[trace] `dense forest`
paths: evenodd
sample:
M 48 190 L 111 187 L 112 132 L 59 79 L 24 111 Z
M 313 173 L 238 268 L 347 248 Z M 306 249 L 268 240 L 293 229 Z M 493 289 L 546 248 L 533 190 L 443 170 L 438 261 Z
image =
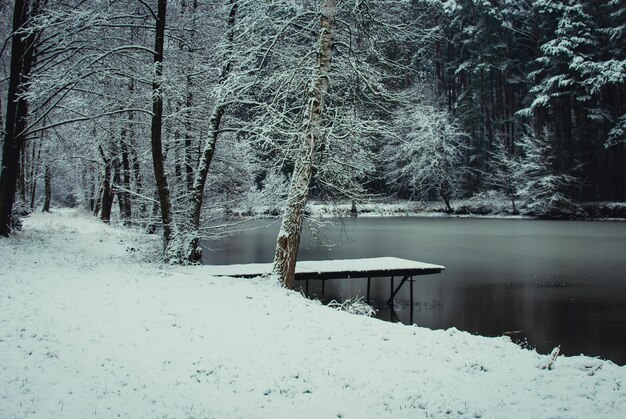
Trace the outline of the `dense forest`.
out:
M 472 139 L 472 150 L 477 153 L 475 164 L 481 169 L 487 167 L 496 142 L 501 141 L 513 154 L 528 126 L 543 137 L 553 153 L 553 171 L 575 177 L 577 181 L 567 191 L 575 200 L 624 200 L 624 141 L 626 137 L 626 124 L 624 86 L 626 43 L 626 4 L 623 0 L 593 1 L 498 1 L 460 0 L 444 4 L 438 23 L 444 39 L 437 43 L 434 66 L 439 92 L 445 96 L 446 105 Z M 480 175 L 472 186 L 480 188 Z
M 374 196 L 421 200 L 441 200 L 451 212 L 456 198 L 494 194 L 510 204 L 510 211 L 539 215 L 576 212 L 577 203 L 588 201 L 622 201 L 626 198 L 625 145 L 626 5 L 623 0 L 426 0 L 396 1 L 374 0 L 274 0 L 1 0 L 0 31 L 4 41 L 0 57 L 0 121 L 3 128 L 2 174 L 0 181 L 0 233 L 7 236 L 19 223 L 19 216 L 36 209 L 49 210 L 51 201 L 61 205 L 83 206 L 107 222 L 112 217 L 153 230 L 163 227 L 167 250 L 173 258 L 194 259 L 198 240 L 219 227 L 221 219 L 238 207 L 272 206 L 281 211 L 289 191 L 287 213 L 299 220 L 307 198 L 361 200 Z

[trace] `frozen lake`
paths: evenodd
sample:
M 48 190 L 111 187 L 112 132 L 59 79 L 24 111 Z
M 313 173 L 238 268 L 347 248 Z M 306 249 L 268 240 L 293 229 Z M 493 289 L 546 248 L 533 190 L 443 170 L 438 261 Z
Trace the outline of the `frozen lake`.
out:
M 441 218 L 383 218 L 327 220 L 314 235 L 307 228 L 298 259 L 311 260 L 391 256 L 444 265 L 446 270 L 443 274 L 417 277 L 414 288 L 415 302 L 412 321 L 418 325 L 435 329 L 453 327 L 473 333 L 488 336 L 508 334 L 516 341 L 546 353 L 559 344 L 563 353 L 570 355 L 581 354 L 608 358 L 619 364 L 626 364 L 626 222 L 593 222 Z M 205 264 L 272 262 L 279 221 L 261 220 L 245 224 L 256 229 L 238 233 L 224 240 L 205 244 Z M 398 295 L 399 303 L 393 311 L 383 303 L 389 296 L 389 279 L 377 279 L 372 281 L 372 296 L 377 302 L 380 319 L 410 323 L 410 309 L 402 300 L 408 301 L 408 284 Z M 365 296 L 366 279 L 327 281 L 326 299 Z M 311 282 L 309 292 L 313 297 L 320 292 L 319 283 Z

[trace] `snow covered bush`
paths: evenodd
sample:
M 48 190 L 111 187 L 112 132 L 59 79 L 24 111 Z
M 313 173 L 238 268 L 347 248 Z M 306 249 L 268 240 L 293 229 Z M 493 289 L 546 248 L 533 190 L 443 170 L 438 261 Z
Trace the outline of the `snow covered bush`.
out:
M 362 315 L 370 317 L 376 314 L 376 309 L 375 309 L 364 301 L 363 301 L 362 297 L 358 297 L 354 299 L 347 299 L 340 303 L 335 300 L 331 301 L 327 306 L 334 309 L 347 312 L 351 314 Z
M 426 200 L 436 197 L 442 198 L 448 211 L 452 213 L 451 200 L 460 195 L 462 180 L 465 170 L 462 164 L 465 151 L 468 149 L 467 141 L 469 137 L 451 120 L 447 112 L 428 105 L 421 105 L 408 112 L 403 113 L 395 122 L 399 134 L 386 145 L 384 150 L 385 162 L 385 176 L 389 185 L 396 190 L 408 190 L 415 197 Z

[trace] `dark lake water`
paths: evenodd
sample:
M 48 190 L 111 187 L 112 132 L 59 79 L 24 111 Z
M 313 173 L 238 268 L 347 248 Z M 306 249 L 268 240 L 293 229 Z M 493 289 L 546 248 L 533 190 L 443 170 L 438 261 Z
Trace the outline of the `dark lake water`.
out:
M 323 223 L 314 235 L 309 228 L 302 239 L 299 260 L 310 260 L 392 256 L 444 265 L 446 269 L 442 274 L 416 277 L 414 285 L 414 304 L 411 310 L 407 285 L 397 296 L 397 303 L 392 310 L 384 302 L 390 297 L 389 279 L 372 279 L 372 296 L 379 311 L 376 317 L 436 329 L 453 327 L 484 336 L 510 335 L 514 341 L 546 353 L 560 344 L 562 353 L 570 355 L 582 354 L 609 359 L 621 365 L 626 364 L 626 222 L 555 221 L 447 218 L 383 218 L 332 219 Z M 241 232 L 221 241 L 205 243 L 205 264 L 272 262 L 279 222 L 264 220 L 245 224 L 256 229 Z M 367 279 L 327 280 L 324 300 L 351 298 L 366 295 Z M 312 280 L 309 290 L 310 296 L 320 295 L 321 285 Z

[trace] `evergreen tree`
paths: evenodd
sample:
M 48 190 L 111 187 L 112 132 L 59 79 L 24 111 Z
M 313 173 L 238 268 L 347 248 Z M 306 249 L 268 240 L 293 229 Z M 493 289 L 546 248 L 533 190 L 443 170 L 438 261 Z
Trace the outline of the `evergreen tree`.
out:
M 528 133 L 521 138 L 520 145 L 523 155 L 519 163 L 513 166 L 513 177 L 519 180 L 520 184 L 519 195 L 523 202 L 526 213 L 538 216 L 558 216 L 571 213 L 574 206 L 567 193 L 567 188 L 576 178 L 559 172 L 556 168 L 555 162 L 556 158 L 551 142 L 551 133 L 546 129 L 540 134 L 530 128 Z

